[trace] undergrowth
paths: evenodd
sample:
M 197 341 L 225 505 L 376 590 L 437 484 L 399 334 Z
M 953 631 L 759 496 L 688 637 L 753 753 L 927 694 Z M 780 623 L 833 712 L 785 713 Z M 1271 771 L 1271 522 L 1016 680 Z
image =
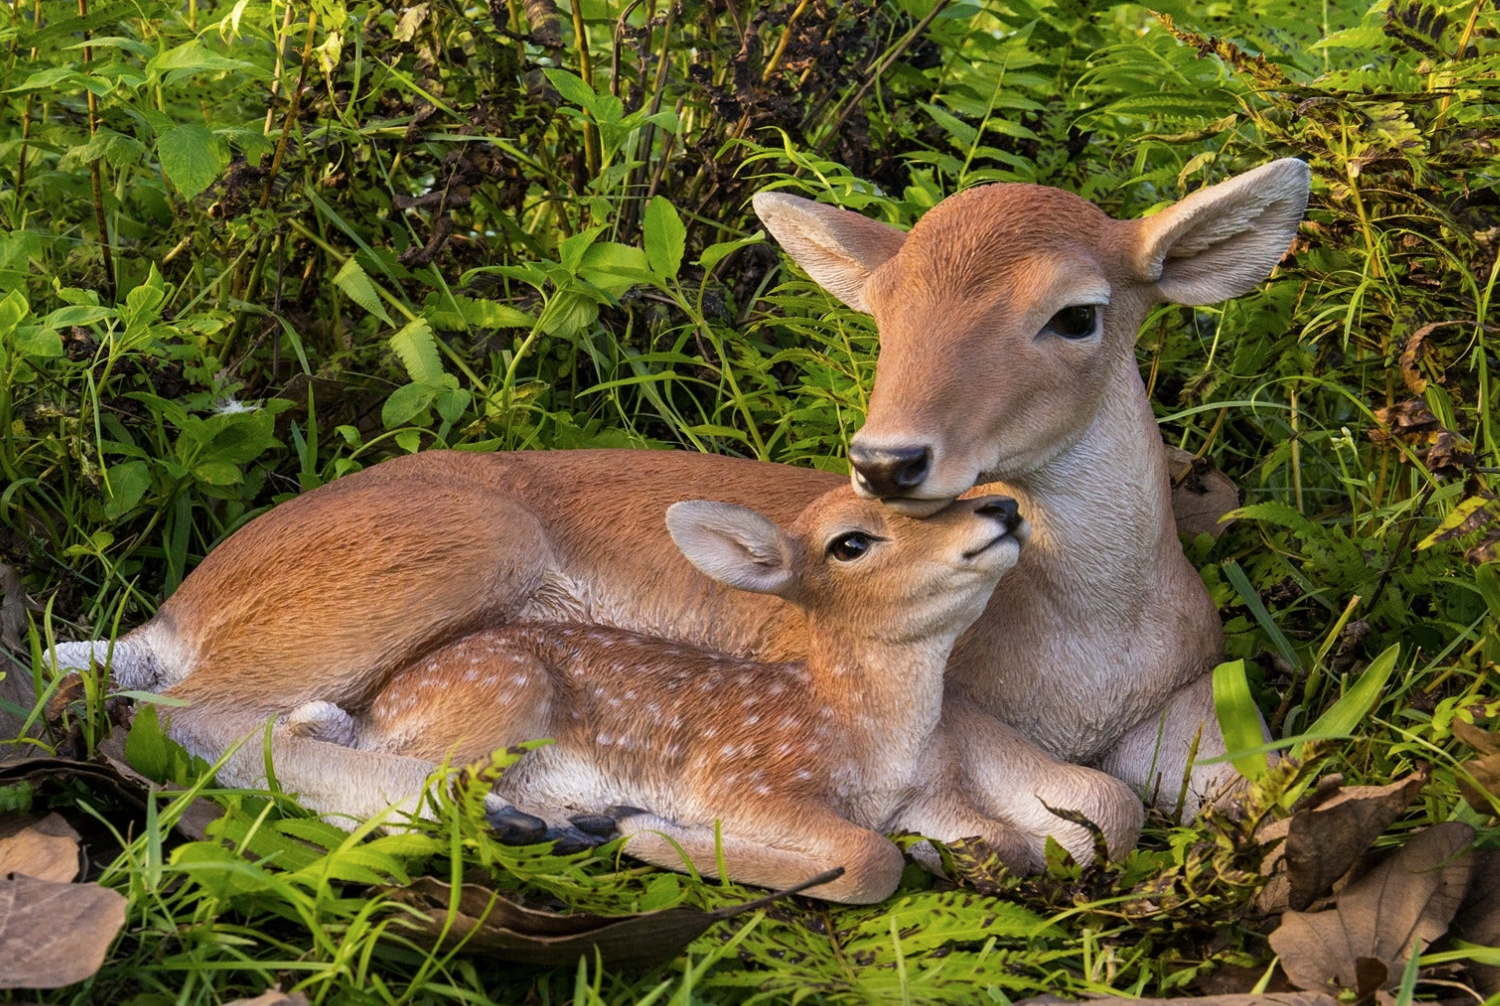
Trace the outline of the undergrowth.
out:
M 1121 216 L 1136 216 L 1274 156 L 1303 156 L 1313 166 L 1313 205 L 1290 255 L 1262 290 L 1214 309 L 1161 308 L 1138 345 L 1164 434 L 1239 482 L 1244 506 L 1224 536 L 1186 542 L 1222 611 L 1247 697 L 1225 717 L 1248 723 L 1259 708 L 1277 737 L 1301 739 L 1352 709 L 1365 668 L 1379 654 L 1397 652 L 1343 740 L 1307 749 L 1303 768 L 1263 777 L 1265 807 L 1286 807 L 1317 769 L 1379 783 L 1429 765 L 1432 779 L 1391 839 L 1423 823 L 1463 819 L 1493 841 L 1493 817 L 1460 800 L 1454 722 L 1494 715 L 1500 652 L 1496 277 L 1497 13 L 1485 3 L 584 2 L 557 10 L 544 0 L 463 7 L 437 0 L 403 9 L 321 0 L 23 2 L 0 9 L 0 566 L 5 567 L 6 710 L 41 727 L 31 696 L 53 699 L 51 725 L 14 746 L 87 754 L 110 732 L 111 710 L 97 686 L 56 699 L 59 687 L 32 661 L 46 638 L 108 634 L 143 621 L 222 537 L 277 502 L 395 454 L 433 448 L 684 447 L 844 471 L 843 447 L 861 424 L 875 356 L 871 323 L 784 266 L 748 212 L 748 196 L 767 185 L 815 196 L 903 227 L 958 188 L 998 180 L 1062 186 Z M 81 782 L 0 790 L 8 804 L 59 807 L 96 822 L 92 874 L 130 898 L 126 931 L 97 977 L 55 1001 L 212 1003 L 281 983 L 319 1002 L 1004 1002 L 1038 992 L 1176 994 L 1214 973 L 1271 961 L 1254 901 L 1260 885 L 1236 822 L 1211 818 L 1184 826 L 1158 819 L 1122 864 L 1083 868 L 1062 860 L 1025 882 L 953 849 L 954 889 L 913 869 L 895 900 L 870 909 L 785 902 L 710 931 L 672 965 L 645 973 L 580 966 L 533 971 L 383 940 L 399 917 L 377 887 L 422 873 L 461 878 L 467 868 L 541 903 L 596 912 L 718 906 L 754 894 L 617 861 L 612 847 L 578 858 L 504 849 L 458 813 L 405 837 L 326 828 L 283 797 L 197 789 L 229 816 L 214 840 L 184 841 L 170 830 L 187 799 L 161 798 L 142 815 Z M 204 788 L 205 779 L 179 756 L 160 754 L 156 777 Z

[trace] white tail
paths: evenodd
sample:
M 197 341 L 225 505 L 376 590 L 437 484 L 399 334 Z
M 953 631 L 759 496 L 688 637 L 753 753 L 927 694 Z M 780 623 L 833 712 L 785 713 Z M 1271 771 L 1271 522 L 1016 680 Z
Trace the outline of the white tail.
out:
M 496 789 L 514 807 L 562 828 L 570 818 L 623 806 L 644 809 L 620 818 L 629 852 L 657 864 L 716 875 L 720 851 L 732 879 L 778 888 L 835 865 L 845 867 L 843 878 L 809 892 L 832 900 L 866 902 L 888 897 L 899 879 L 903 857 L 883 833 L 911 829 L 943 840 L 982 837 L 1018 871 L 1040 866 L 1049 832 L 1082 857 L 1092 856 L 1092 839 L 1083 829 L 1047 814 L 1042 798 L 1017 801 L 1013 818 L 1026 824 L 1051 816 L 1051 828 L 1036 830 L 981 813 L 963 791 L 949 728 L 941 723 L 944 668 L 953 643 L 981 612 L 996 581 L 1014 565 L 1025 534 L 1013 502 L 997 496 L 961 501 L 924 521 L 905 518 L 842 487 L 814 502 L 788 531 L 744 506 L 699 501 L 676 504 L 666 512 L 669 531 L 690 562 L 710 578 L 738 590 L 783 597 L 807 613 L 808 658 L 792 663 L 756 662 L 615 629 L 587 625 L 539 624 L 476 632 L 398 672 L 360 716 L 317 702 L 293 715 L 292 730 L 374 751 L 440 761 L 454 742 L 461 761 L 536 737 L 555 739 L 508 771 Z M 995 724 L 988 739 L 1015 750 L 1012 762 L 1026 765 L 1035 790 L 1069 777 L 1067 806 L 1099 821 L 1117 851 L 1133 844 L 1140 826 L 1141 804 L 1130 790 L 1103 773 L 1051 761 Z
M 860 488 L 914 514 L 932 510 L 980 480 L 1001 479 L 1035 527 L 1034 540 L 950 661 L 948 716 L 988 714 L 1013 725 L 1058 757 L 1095 763 L 1171 808 L 1200 730 L 1199 757 L 1223 753 L 1206 674 L 1221 654 L 1217 614 L 1176 540 L 1159 437 L 1133 357 L 1133 340 L 1148 307 L 1165 299 L 1196 304 L 1239 294 L 1269 273 L 1292 238 L 1307 194 L 1307 167 L 1288 159 L 1205 189 L 1143 221 L 1115 221 L 1074 195 L 1032 185 L 996 185 L 964 192 L 938 205 L 908 234 L 844 211 L 773 193 L 755 200 L 768 227 L 817 280 L 878 321 L 883 345 L 868 418 L 850 450 Z M 429 452 L 384 463 L 278 506 L 219 545 L 140 631 L 124 653 L 193 704 L 176 712 L 173 732 L 210 758 L 272 716 L 321 699 L 360 714 L 396 671 L 467 632 L 523 620 L 566 620 L 618 626 L 748 656 L 791 660 L 807 655 L 802 615 L 777 598 L 728 590 L 695 572 L 670 545 L 660 515 L 672 501 L 695 495 L 751 506 L 784 524 L 839 480 L 823 473 L 701 455 L 627 451 L 493 455 Z M 420 764 L 287 735 L 274 739 L 279 778 L 314 801 L 356 788 L 405 794 Z M 1012 770 L 1005 745 L 978 739 L 960 753 L 978 800 L 1004 800 Z M 257 745 L 248 745 L 227 766 L 226 782 L 254 782 L 264 776 Z M 1233 771 L 1217 766 L 1193 771 L 1189 807 Z

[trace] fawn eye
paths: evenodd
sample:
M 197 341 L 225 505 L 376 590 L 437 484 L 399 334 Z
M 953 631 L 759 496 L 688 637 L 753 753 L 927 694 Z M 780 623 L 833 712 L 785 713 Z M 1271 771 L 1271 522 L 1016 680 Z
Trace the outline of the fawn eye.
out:
M 865 554 L 878 539 L 864 532 L 852 532 L 841 535 L 830 542 L 827 548 L 827 553 L 837 560 L 846 562 L 854 560 Z
M 1069 339 L 1081 339 L 1092 335 L 1097 328 L 1099 305 L 1075 305 L 1062 309 L 1052 316 L 1044 327 L 1044 331 Z

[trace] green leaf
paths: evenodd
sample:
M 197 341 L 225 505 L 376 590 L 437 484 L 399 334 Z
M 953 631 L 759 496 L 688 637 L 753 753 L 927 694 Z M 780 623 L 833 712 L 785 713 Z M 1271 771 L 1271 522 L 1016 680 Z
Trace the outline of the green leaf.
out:
M 494 301 L 458 295 L 442 295 L 434 294 L 428 297 L 422 314 L 433 327 L 442 330 L 462 330 L 468 328 L 530 328 L 536 323 L 533 317 L 511 306 Z
M 117 519 L 134 508 L 139 502 L 151 485 L 149 465 L 144 461 L 131 461 L 109 467 L 107 474 L 109 498 L 105 508 L 106 517 Z
M 157 139 L 157 152 L 162 169 L 168 178 L 181 192 L 184 198 L 191 199 L 203 191 L 219 177 L 227 161 L 219 141 L 207 127 L 199 124 L 183 124 L 166 129 Z
M 22 320 L 30 313 L 29 301 L 20 290 L 13 290 L 0 301 L 0 335 L 14 331 Z
M 1258 779 L 1267 770 L 1268 762 L 1265 751 L 1254 750 L 1264 745 L 1265 739 L 1259 713 L 1250 691 L 1243 660 L 1219 664 L 1213 671 L 1212 682 L 1215 711 L 1231 762 L 1241 774 L 1252 781 Z M 1235 752 L 1251 752 L 1242 755 Z
M 667 278 L 675 278 L 680 270 L 685 248 L 686 230 L 674 206 L 665 196 L 657 195 L 649 203 L 645 213 L 643 229 L 646 256 L 653 271 Z
M 441 386 L 444 372 L 436 341 L 430 326 L 425 318 L 418 317 L 404 326 L 391 337 L 389 344 L 402 363 L 408 375 L 414 383 Z
M 1307 733 L 1314 736 L 1342 737 L 1351 736 L 1375 707 L 1399 658 L 1400 644 L 1393 644 L 1374 659 L 1360 676 L 1330 708 L 1309 727 Z
M 54 359 L 66 354 L 59 334 L 55 329 L 42 325 L 25 325 L 16 329 L 14 342 L 16 349 L 21 356 L 33 359 Z
M 393 429 L 405 424 L 427 409 L 440 389 L 433 385 L 413 383 L 398 388 L 387 398 L 382 408 L 382 423 L 386 429 Z
M 577 75 L 564 70 L 547 68 L 542 72 L 566 101 L 591 111 L 594 109 L 597 97 L 593 89 Z
M 741 248 L 763 242 L 765 237 L 764 232 L 759 232 L 753 236 L 732 241 L 715 243 L 707 247 L 697 262 L 706 272 L 712 270 L 720 261 L 733 252 Z
M 270 76 L 254 63 L 229 58 L 218 54 L 206 48 L 198 41 L 194 40 L 166 51 L 148 61 L 145 68 L 148 75 L 159 76 L 172 71 L 183 73 L 239 71 L 260 77 Z
M 373 283 L 354 257 L 347 259 L 332 281 L 347 296 L 366 311 L 390 325 L 395 324 L 385 309 Z

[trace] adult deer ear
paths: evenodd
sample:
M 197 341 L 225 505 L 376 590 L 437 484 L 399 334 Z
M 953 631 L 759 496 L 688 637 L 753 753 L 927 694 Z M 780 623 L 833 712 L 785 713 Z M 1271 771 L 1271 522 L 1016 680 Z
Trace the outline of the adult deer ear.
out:
M 1310 172 L 1305 162 L 1292 158 L 1278 160 L 1193 194 L 1153 216 L 1138 221 L 1136 266 L 1139 278 L 1154 283 L 1164 300 L 1196 307 L 1243 295 L 1265 279 L 1289 247 L 1304 213 L 1309 191 Z
M 710 578 L 733 588 L 758 593 L 781 595 L 790 591 L 795 583 L 792 567 L 793 544 L 776 524 L 756 511 L 738 505 L 705 501 L 685 501 L 674 504 L 667 509 L 666 522 L 671 537 L 689 561 Z
M 756 214 L 789 255 L 821 286 L 856 311 L 870 312 L 862 292 L 872 272 L 898 252 L 905 238 L 904 232 L 856 213 L 780 192 L 759 192 L 751 200 Z

